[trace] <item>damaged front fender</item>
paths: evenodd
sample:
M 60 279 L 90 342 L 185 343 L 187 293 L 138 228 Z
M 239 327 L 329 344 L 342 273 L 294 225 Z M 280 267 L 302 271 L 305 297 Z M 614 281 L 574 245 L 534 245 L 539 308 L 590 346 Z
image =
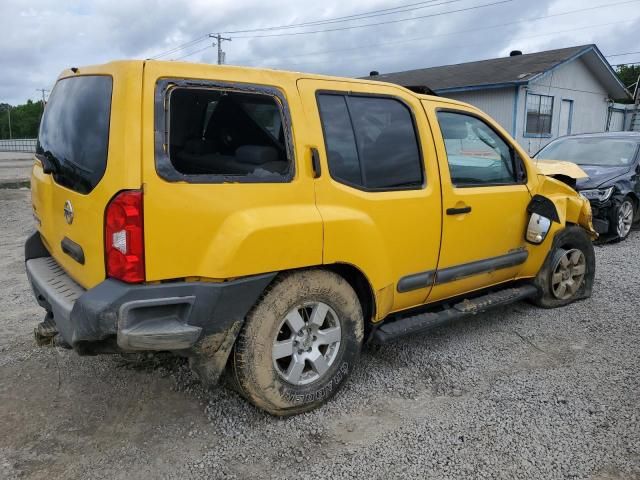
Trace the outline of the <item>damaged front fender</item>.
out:
M 545 197 L 553 202 L 558 213 L 559 219 L 561 224 L 567 224 L 567 223 L 579 225 L 586 230 L 592 239 L 596 239 L 598 235 L 593 226 L 592 219 L 592 214 L 590 202 L 565 183 L 549 176 L 540 174 L 538 177 L 538 188 L 536 193 Z

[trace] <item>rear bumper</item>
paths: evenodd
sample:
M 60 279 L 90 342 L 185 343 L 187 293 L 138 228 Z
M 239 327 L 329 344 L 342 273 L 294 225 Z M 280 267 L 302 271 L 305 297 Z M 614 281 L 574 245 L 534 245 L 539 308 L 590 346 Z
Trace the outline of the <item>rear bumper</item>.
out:
M 94 353 L 111 350 L 118 351 L 183 351 L 187 354 L 197 353 L 199 344 L 207 338 L 207 351 L 219 351 L 211 343 L 211 339 L 219 339 L 220 346 L 224 343 L 230 349 L 247 313 L 273 278 L 275 273 L 260 275 L 227 282 L 172 282 L 156 284 L 128 284 L 109 278 L 87 291 L 76 283 L 57 263 L 53 257 L 44 255 L 46 250 L 29 248 L 29 244 L 37 244 L 40 236 L 36 233 L 27 241 L 26 256 L 27 274 L 38 303 L 52 314 L 59 332 L 67 343 L 80 353 Z

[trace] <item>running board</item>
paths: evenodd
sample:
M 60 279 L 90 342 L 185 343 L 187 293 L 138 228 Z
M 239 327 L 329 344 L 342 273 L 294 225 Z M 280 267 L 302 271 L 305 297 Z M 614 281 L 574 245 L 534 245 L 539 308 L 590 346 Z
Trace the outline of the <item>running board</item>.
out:
M 382 324 L 373 334 L 373 342 L 379 344 L 386 343 L 401 337 L 418 334 L 435 327 L 464 317 L 477 314 L 493 308 L 505 305 L 537 295 L 538 291 L 534 285 L 524 285 L 517 287 L 509 288 L 480 296 L 472 299 L 466 299 L 446 309 L 440 311 L 423 313 Z

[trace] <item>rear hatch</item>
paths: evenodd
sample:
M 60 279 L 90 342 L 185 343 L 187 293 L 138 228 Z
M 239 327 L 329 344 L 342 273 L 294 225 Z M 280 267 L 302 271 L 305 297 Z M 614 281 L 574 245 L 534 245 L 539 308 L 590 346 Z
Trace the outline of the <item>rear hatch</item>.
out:
M 86 288 L 92 287 L 105 279 L 104 234 L 104 215 L 106 206 L 114 195 L 121 190 L 140 188 L 140 102 L 142 62 L 117 62 L 100 67 L 90 67 L 64 73 L 53 88 L 42 119 L 31 183 L 33 210 L 41 237 L 49 252 L 74 280 Z

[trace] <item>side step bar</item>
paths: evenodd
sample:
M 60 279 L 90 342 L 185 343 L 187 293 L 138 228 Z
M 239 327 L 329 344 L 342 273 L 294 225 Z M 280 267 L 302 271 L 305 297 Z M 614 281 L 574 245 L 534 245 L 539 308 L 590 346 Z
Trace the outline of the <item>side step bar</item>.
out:
M 461 318 L 483 312 L 487 310 L 512 303 L 524 299 L 534 297 L 538 292 L 534 285 L 524 285 L 517 287 L 509 288 L 480 296 L 472 299 L 466 299 L 450 307 L 440 311 L 423 313 L 403 318 L 381 325 L 375 332 L 373 336 L 373 343 L 382 344 L 405 336 L 418 334 L 430 329 Z

